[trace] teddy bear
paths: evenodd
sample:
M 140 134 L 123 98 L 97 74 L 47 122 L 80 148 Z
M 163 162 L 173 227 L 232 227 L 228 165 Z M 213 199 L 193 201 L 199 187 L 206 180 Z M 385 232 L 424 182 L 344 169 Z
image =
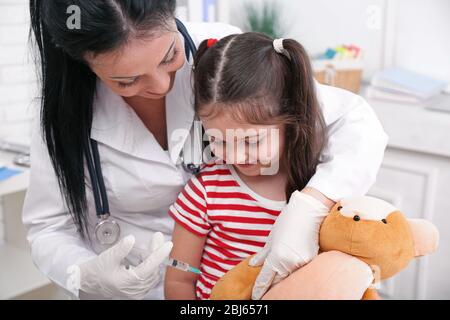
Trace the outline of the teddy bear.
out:
M 320 252 L 313 260 L 274 286 L 264 295 L 263 299 L 269 300 L 292 299 L 359 299 L 374 300 L 380 298 L 373 286 L 380 281 L 390 278 L 406 267 L 414 258 L 429 254 L 437 250 L 439 239 L 439 232 L 433 224 L 423 219 L 408 219 L 396 208 L 384 200 L 367 196 L 342 199 L 332 209 L 322 223 L 319 234 Z M 262 267 L 252 267 L 248 264 L 250 256 L 227 273 L 216 283 L 211 294 L 211 300 L 250 300 L 253 286 Z

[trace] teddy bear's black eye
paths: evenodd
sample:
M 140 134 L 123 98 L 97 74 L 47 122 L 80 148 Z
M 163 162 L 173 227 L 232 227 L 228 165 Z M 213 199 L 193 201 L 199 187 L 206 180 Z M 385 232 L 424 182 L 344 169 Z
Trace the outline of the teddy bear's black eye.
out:
M 386 219 L 382 219 L 381 221 L 385 224 L 387 224 L 387 223 Z
M 353 218 L 354 221 L 360 221 L 360 216 L 359 215 L 355 215 Z
M 342 206 L 338 206 L 337 210 L 340 211 L 343 207 Z

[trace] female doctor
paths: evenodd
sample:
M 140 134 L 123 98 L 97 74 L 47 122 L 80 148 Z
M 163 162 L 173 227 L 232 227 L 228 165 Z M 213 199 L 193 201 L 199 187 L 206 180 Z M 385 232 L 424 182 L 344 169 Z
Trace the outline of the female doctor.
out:
M 189 24 L 186 28 L 174 18 L 176 0 L 66 0 L 62 1 L 30 0 L 32 27 L 39 52 L 42 77 L 41 116 L 35 127 L 31 150 L 31 177 L 23 214 L 34 263 L 47 277 L 80 298 L 162 299 L 161 271 L 171 249 L 170 237 L 173 223 L 167 214 L 168 208 L 195 170 L 186 161 L 182 150 L 195 131 L 191 77 L 193 47 L 206 38 L 220 38 L 240 30 L 224 24 Z M 382 159 L 387 138 L 371 108 L 359 97 L 343 90 L 317 84 L 317 92 L 328 128 L 329 139 L 316 173 L 306 188 L 296 195 L 295 210 L 289 204 L 281 215 L 271 234 L 271 239 L 253 263 L 265 265 L 255 287 L 254 298 L 260 298 L 273 282 L 288 275 L 317 254 L 317 235 L 320 222 L 334 201 L 343 197 L 365 194 L 374 181 Z M 79 27 L 69 24 L 69 8 L 76 8 L 80 14 Z M 107 245 L 101 239 L 114 233 L 118 225 L 120 229 L 121 240 Z M 97 227 L 106 219 L 111 224 L 99 236 Z M 299 236 L 299 226 L 310 228 Z

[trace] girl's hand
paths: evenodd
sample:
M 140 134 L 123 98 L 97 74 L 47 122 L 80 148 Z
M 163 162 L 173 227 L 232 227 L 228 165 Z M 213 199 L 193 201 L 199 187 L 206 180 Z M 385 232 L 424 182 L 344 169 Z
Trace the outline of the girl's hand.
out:
M 304 192 L 295 191 L 292 195 L 288 204 L 279 215 L 275 223 L 264 248 L 250 261 L 250 265 L 257 266 L 264 265 L 255 283 L 252 296 L 253 300 L 259 300 L 265 294 L 272 284 L 276 284 L 281 280 L 288 276 L 294 271 L 309 262 L 318 254 L 319 246 L 319 234 L 320 226 L 323 220 L 329 212 L 329 207 L 325 205 L 314 197 Z

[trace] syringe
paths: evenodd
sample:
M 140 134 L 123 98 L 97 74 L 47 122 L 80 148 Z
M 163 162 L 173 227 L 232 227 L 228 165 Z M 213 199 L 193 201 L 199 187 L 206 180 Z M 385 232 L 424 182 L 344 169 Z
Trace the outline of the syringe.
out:
M 202 273 L 200 270 L 196 268 L 191 266 L 187 263 L 171 258 L 168 258 L 165 262 L 166 265 L 174 268 L 181 271 L 195 273 L 193 274 L 201 275 Z

